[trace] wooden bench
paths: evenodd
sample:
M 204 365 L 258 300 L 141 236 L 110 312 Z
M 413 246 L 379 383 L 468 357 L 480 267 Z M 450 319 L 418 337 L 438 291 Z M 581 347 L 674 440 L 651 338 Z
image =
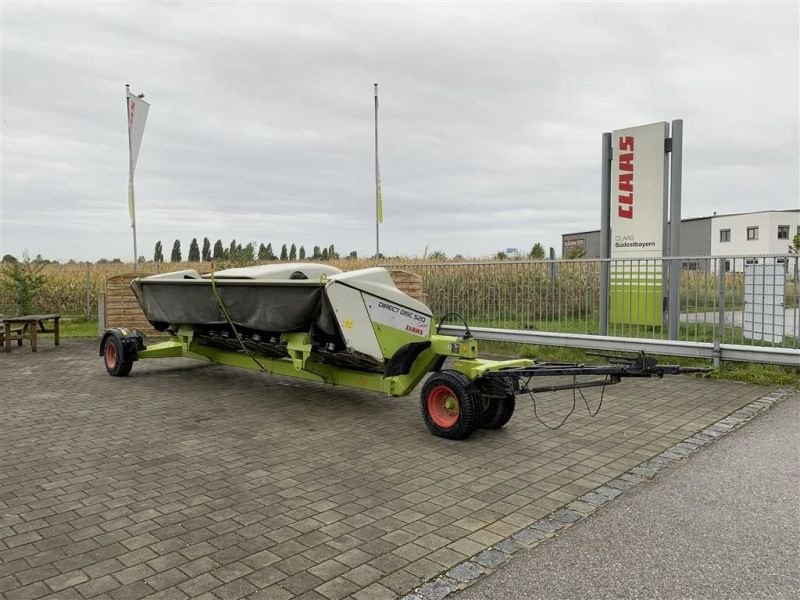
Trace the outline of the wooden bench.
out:
M 56 314 L 47 315 L 29 315 L 14 317 L 5 317 L 2 322 L 2 331 L 0 335 L 4 344 L 5 353 L 11 352 L 11 341 L 17 341 L 17 345 L 21 346 L 24 339 L 30 340 L 32 352 L 37 352 L 37 333 L 53 333 L 56 347 L 60 344 L 60 315 Z M 48 329 L 45 324 L 51 320 L 52 328 Z

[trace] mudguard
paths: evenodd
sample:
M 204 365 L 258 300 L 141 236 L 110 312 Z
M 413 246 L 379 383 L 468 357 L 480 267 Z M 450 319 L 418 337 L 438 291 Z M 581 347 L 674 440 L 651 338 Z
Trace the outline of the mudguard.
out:
M 105 331 L 101 340 L 99 348 L 99 355 L 103 356 L 104 351 L 107 340 L 111 337 L 115 338 L 119 341 L 122 348 L 123 355 L 120 359 L 134 361 L 138 361 L 138 351 L 146 349 L 144 334 L 138 330 L 134 329 L 120 328 L 112 328 Z

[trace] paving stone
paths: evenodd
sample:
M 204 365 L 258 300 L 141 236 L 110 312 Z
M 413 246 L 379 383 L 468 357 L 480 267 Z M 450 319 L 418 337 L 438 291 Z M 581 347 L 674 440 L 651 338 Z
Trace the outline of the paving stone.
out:
M 153 576 L 147 578 L 147 584 L 151 586 L 154 590 L 160 591 L 177 585 L 189 579 L 189 576 L 184 573 L 177 568 L 173 568 Z
M 113 600 L 138 600 L 151 594 L 155 591 L 142 581 L 139 581 L 117 588 L 109 593 Z
M 255 586 L 245 579 L 237 579 L 214 589 L 212 593 L 221 600 L 237 600 L 245 597 L 258 590 Z
M 374 583 L 352 595 L 355 600 L 393 600 L 396 596 L 393 591 L 383 586 L 379 583 Z
M 256 587 L 262 589 L 279 582 L 287 577 L 287 575 L 271 566 L 268 566 L 254 571 L 246 576 L 245 578 Z
M 42 582 L 36 582 L 29 585 L 13 589 L 13 594 L 8 594 L 11 600 L 31 600 L 42 597 L 51 592 L 50 588 Z
M 651 478 L 655 476 L 658 470 L 654 469 L 645 467 L 636 467 L 631 469 L 631 473 L 646 478 Z M 669 450 L 675 452 L 674 447 Z
M 208 591 L 212 590 L 222 585 L 222 582 L 218 580 L 208 573 L 203 574 L 188 580 L 178 586 L 181 590 L 190 596 L 196 596 Z
M 602 486 L 595 489 L 595 493 L 608 497 L 610 499 L 616 498 L 622 494 L 622 491 L 616 488 L 607 486 Z
M 564 523 L 560 521 L 550 518 L 544 519 L 537 522 L 532 525 L 532 528 L 545 533 L 552 533 L 564 527 Z
M 479 566 L 471 562 L 464 562 L 447 572 L 447 576 L 461 583 L 467 583 L 481 576 L 484 572 Z
M 623 479 L 619 478 L 620 479 L 615 479 L 608 482 L 608 487 L 614 488 L 622 491 L 626 491 L 634 488 L 637 484 L 627 481 Z
M 157 571 L 155 571 L 145 564 L 140 564 L 135 566 L 131 567 L 115 572 L 113 576 L 123 585 L 127 585 L 136 581 L 144 580 L 150 576 L 155 575 Z
M 104 575 L 104 576 L 90 580 L 77 586 L 76 589 L 84 598 L 91 598 L 95 596 L 109 592 L 121 586 L 121 585 L 115 578 L 110 575 Z
M 572 510 L 568 509 L 560 509 L 552 514 L 552 518 L 557 521 L 564 523 L 573 523 L 581 519 L 582 515 Z
M 513 554 L 525 547 L 513 539 L 507 539 L 495 545 L 495 548 L 507 554 Z
M 594 511 L 611 496 L 655 475 L 652 465 L 663 468 L 767 409 L 782 396 L 766 388 L 724 381 L 683 378 L 625 381 L 592 422 L 572 417 L 556 435 L 537 424 L 531 404 L 523 403 L 501 437 L 480 435 L 459 447 L 459 464 L 452 464 L 452 444 L 434 437 L 420 447 L 421 428 L 416 404 L 359 391 L 175 359 L 136 362 L 134 376 L 123 380 L 107 377 L 94 343 L 65 339 L 59 348 L 43 346 L 37 354 L 15 351 L 0 358 L 0 405 L 6 426 L 0 439 L 4 465 L 0 517 L 0 593 L 13 589 L 15 598 L 58 595 L 46 582 L 83 573 L 87 580 L 60 589 L 66 600 L 98 591 L 97 596 L 138 598 L 142 593 L 219 600 L 215 589 L 244 580 L 220 592 L 232 597 L 251 588 L 250 597 L 278 600 L 292 596 L 280 583 L 301 574 L 320 578 L 318 585 L 304 591 L 300 577 L 291 581 L 301 598 L 331 598 L 340 593 L 359 598 L 406 594 L 428 579 L 458 568 L 466 557 L 538 543 L 556 530 L 548 531 Z M 541 414 L 556 414 L 572 397 L 567 390 L 536 399 Z M 357 584 L 343 575 L 362 567 L 371 568 Z M 141 580 L 144 570 L 130 570 L 142 564 L 156 572 Z M 60 382 L 57 396 L 52 393 L 52 379 Z M 13 375 L 24 369 L 29 373 L 22 381 Z
M 426 600 L 442 600 L 449 594 L 456 590 L 456 586 L 441 579 L 437 579 L 420 587 L 417 593 Z
M 365 565 L 361 565 L 343 574 L 343 577 L 352 581 L 358 585 L 364 587 L 374 582 L 383 577 L 383 573 L 379 570 L 366 564 Z
M 531 544 L 536 543 L 544 539 L 545 536 L 540 532 L 531 528 L 527 528 L 516 533 L 512 536 L 515 540 L 519 541 L 525 544 Z
M 67 588 L 76 586 L 88 580 L 88 576 L 82 571 L 78 570 L 76 571 L 71 571 L 45 580 L 45 582 L 52 591 L 57 592 Z
M 340 577 L 335 577 L 315 588 L 318 593 L 331 600 L 339 600 L 349 596 L 362 587 L 347 579 Z
M 501 564 L 508 560 L 508 555 L 498 550 L 490 549 L 481 553 L 474 558 L 475 562 L 486 568 L 495 568 Z

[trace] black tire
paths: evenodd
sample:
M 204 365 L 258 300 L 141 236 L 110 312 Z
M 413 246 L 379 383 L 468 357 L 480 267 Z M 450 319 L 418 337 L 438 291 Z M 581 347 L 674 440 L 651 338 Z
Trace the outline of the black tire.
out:
M 122 377 L 127 376 L 131 371 L 133 364 L 132 360 L 127 355 L 122 344 L 117 338 L 112 335 L 107 338 L 103 350 L 103 354 L 105 366 L 109 374 L 113 376 Z
M 513 414 L 515 409 L 515 396 L 512 394 L 504 397 L 493 397 L 489 399 L 488 406 L 484 411 L 480 418 L 479 427 L 487 429 L 500 429 L 509 421 Z
M 474 384 L 462 373 L 450 370 L 444 370 L 430 376 L 422 388 L 420 406 L 423 419 L 432 434 L 449 439 L 461 440 L 470 436 L 478 426 L 481 412 L 480 394 Z

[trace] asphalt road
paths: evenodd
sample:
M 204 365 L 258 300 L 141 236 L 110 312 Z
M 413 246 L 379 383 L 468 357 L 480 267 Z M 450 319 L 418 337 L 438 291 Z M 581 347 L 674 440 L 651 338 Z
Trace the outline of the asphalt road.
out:
M 794 395 L 760 417 L 624 495 L 594 515 L 558 537 L 514 558 L 507 566 L 454 597 L 460 600 L 493 598 L 591 599 L 797 599 L 800 595 L 800 395 Z

